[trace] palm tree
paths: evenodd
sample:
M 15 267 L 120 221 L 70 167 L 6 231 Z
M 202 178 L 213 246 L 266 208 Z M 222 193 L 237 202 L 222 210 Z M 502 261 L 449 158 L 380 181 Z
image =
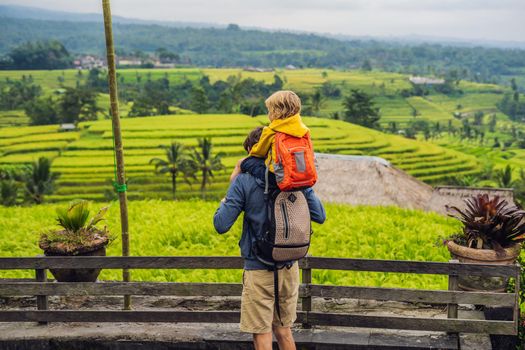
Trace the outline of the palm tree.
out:
M 190 162 L 190 168 L 197 172 L 199 171 L 202 173 L 201 188 L 202 195 L 204 196 L 204 192 L 206 185 L 208 185 L 213 177 L 213 172 L 224 169 L 225 167 L 222 163 L 222 158 L 224 154 L 221 152 L 214 155 L 212 153 L 213 144 L 212 143 L 211 138 L 200 138 L 198 141 L 198 149 L 193 149 L 193 153 L 190 154 L 191 161 Z
M 510 165 L 508 165 L 503 169 L 497 170 L 495 174 L 495 177 L 499 187 L 504 188 L 513 188 L 516 183 L 516 181 L 512 179 L 512 175 L 513 169 Z
M 32 200 L 37 204 L 41 204 L 44 200 L 44 195 L 50 194 L 54 191 L 55 183 L 59 176 L 58 173 L 51 172 L 52 161 L 47 158 L 41 157 L 29 167 L 25 180 L 26 192 L 30 198 Z
M 325 103 L 325 99 L 320 89 L 317 89 L 311 97 L 311 104 L 312 112 L 317 116 L 324 105 Z
M 178 174 L 183 174 L 186 179 L 186 172 L 188 159 L 186 155 L 186 150 L 184 146 L 180 143 L 176 142 L 172 142 L 170 146 L 162 145 L 159 147 L 165 150 L 166 156 L 167 159 L 153 158 L 148 162 L 155 165 L 155 171 L 160 174 L 164 174 L 168 173 L 171 175 L 172 183 L 172 191 L 173 199 L 176 200 L 176 182 Z

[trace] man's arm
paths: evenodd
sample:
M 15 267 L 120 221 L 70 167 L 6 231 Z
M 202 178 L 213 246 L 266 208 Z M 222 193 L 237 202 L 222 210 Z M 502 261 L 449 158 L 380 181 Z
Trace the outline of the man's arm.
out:
M 228 231 L 234 223 L 244 208 L 244 190 L 239 176 L 237 176 L 229 188 L 226 197 L 221 201 L 220 205 L 215 214 L 213 219 L 214 227 L 218 233 L 222 234 Z
M 322 203 L 315 193 L 312 188 L 307 188 L 304 192 L 309 208 L 310 212 L 311 220 L 317 223 L 322 224 L 326 219 L 326 213 L 324 207 Z

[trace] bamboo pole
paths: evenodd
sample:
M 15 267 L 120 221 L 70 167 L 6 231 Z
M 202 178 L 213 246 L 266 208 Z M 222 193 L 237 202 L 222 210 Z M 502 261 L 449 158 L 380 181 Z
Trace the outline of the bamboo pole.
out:
M 121 131 L 119 113 L 116 75 L 115 60 L 110 3 L 110 0 L 102 0 L 105 34 L 108 71 L 108 77 L 112 123 L 114 138 L 114 142 L 116 162 L 116 180 L 120 186 L 125 184 L 125 174 L 123 154 L 123 148 Z M 127 194 L 125 190 L 118 190 L 119 201 L 120 205 L 120 211 L 122 239 L 122 256 L 129 256 L 129 231 L 127 201 Z M 124 295 L 124 310 L 131 310 L 131 295 Z M 123 281 L 129 282 L 131 277 L 129 269 L 123 269 Z

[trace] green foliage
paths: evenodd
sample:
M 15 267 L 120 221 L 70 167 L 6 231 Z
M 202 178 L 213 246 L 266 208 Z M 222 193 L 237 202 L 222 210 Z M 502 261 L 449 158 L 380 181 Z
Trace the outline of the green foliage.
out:
M 180 143 L 176 142 L 172 142 L 170 146 L 161 145 L 160 147 L 166 152 L 166 159 L 157 158 L 153 158 L 148 162 L 155 165 L 155 171 L 160 174 L 168 174 L 171 176 L 172 184 L 172 191 L 173 199 L 176 199 L 176 192 L 177 178 L 179 174 L 183 175 L 186 180 L 189 177 L 193 176 L 192 171 L 193 171 L 192 166 L 189 162 L 189 160 L 186 148 Z
M 48 158 L 42 157 L 37 160 L 39 161 L 34 162 L 29 166 L 25 180 L 25 185 L 26 193 L 30 199 L 36 204 L 41 204 L 44 200 L 45 195 L 53 193 L 55 186 L 55 182 L 60 175 L 51 171 L 52 162 Z
M 109 243 L 110 238 L 106 226 L 102 229 L 97 228 L 96 225 L 103 220 L 109 207 L 104 207 L 88 221 L 91 212 L 89 208 L 89 201 L 81 200 L 70 204 L 68 208 L 56 208 L 57 224 L 64 229 L 59 231 L 54 230 L 50 230 L 41 234 L 39 241 L 39 246 L 47 253 L 62 255 L 75 255 L 84 251 L 91 251 L 96 249 Z
M 8 54 L 11 61 L 9 65 L 9 69 L 60 69 L 70 67 L 72 60 L 67 50 L 62 43 L 56 40 L 46 41 L 27 42 L 12 49 Z
M 57 124 L 59 121 L 58 115 L 55 103 L 51 97 L 46 98 L 41 98 L 30 101 L 26 104 L 24 109 L 26 114 L 31 120 L 31 125 L 42 125 Z
M 451 216 L 456 218 L 462 222 L 464 226 L 462 235 L 456 236 L 457 243 L 461 243 L 465 242 L 467 247 L 479 249 L 490 249 L 501 250 L 513 244 L 525 241 L 525 211 L 521 210 L 496 196 L 491 198 L 486 194 L 480 195 L 465 199 L 465 209 L 462 210 L 454 206 L 448 207 Z
M 97 104 L 97 95 L 95 91 L 84 87 L 80 87 L 78 88 L 66 88 L 64 93 L 58 103 L 58 112 L 61 122 L 66 123 L 77 123 L 80 121 L 84 121 L 97 120 L 97 114 L 100 110 Z
M 495 172 L 494 176 L 496 180 L 499 187 L 504 188 L 513 188 L 516 183 L 517 182 L 513 180 L 512 176 L 513 172 L 513 168 L 509 165 L 507 164 L 504 169 L 500 169 Z
M 198 140 L 198 146 L 190 155 L 190 159 L 188 163 L 188 168 L 201 173 L 201 190 L 203 193 L 207 185 L 210 184 L 215 172 L 226 168 L 222 162 L 223 153 L 212 154 L 213 145 L 211 138 L 202 138 Z
M 39 86 L 33 83 L 33 79 L 31 75 L 27 76 L 24 74 L 20 80 L 7 80 L 4 84 L 0 83 L 0 110 L 11 110 L 24 108 L 27 103 L 36 99 L 42 94 L 42 88 Z
M 0 180 L 0 204 L 6 206 L 11 206 L 17 204 L 19 183 L 14 180 L 11 179 L 7 180 Z
M 104 219 L 104 217 L 109 207 L 105 207 L 99 210 L 99 212 L 88 221 L 91 212 L 89 208 L 89 202 L 85 200 L 81 200 L 76 202 L 72 202 L 68 208 L 57 208 L 56 211 L 58 225 L 68 231 L 75 233 L 83 229 L 88 230 L 92 229 L 97 224 Z
M 379 108 L 376 108 L 371 96 L 362 91 L 353 88 L 350 95 L 345 98 L 343 103 L 344 109 L 344 116 L 346 121 L 367 127 L 373 128 L 377 128 L 380 117 Z

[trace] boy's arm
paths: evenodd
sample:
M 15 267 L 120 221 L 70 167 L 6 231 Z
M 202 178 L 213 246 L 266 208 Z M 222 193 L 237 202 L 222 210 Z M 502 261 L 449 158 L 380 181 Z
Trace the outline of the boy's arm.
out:
M 222 234 L 228 231 L 235 222 L 240 214 L 244 209 L 244 189 L 240 180 L 239 176 L 237 176 L 229 188 L 226 197 L 221 201 L 220 205 L 215 214 L 213 219 L 214 227 L 218 233 Z
M 305 197 L 306 197 L 310 212 L 311 220 L 317 223 L 322 224 L 326 219 L 326 213 L 324 207 L 322 203 L 315 193 L 312 188 L 307 188 L 309 189 L 304 190 Z
M 260 158 L 266 158 L 273 141 L 275 133 L 273 130 L 268 127 L 264 127 L 260 138 L 258 143 L 253 146 L 250 151 L 250 155 Z

